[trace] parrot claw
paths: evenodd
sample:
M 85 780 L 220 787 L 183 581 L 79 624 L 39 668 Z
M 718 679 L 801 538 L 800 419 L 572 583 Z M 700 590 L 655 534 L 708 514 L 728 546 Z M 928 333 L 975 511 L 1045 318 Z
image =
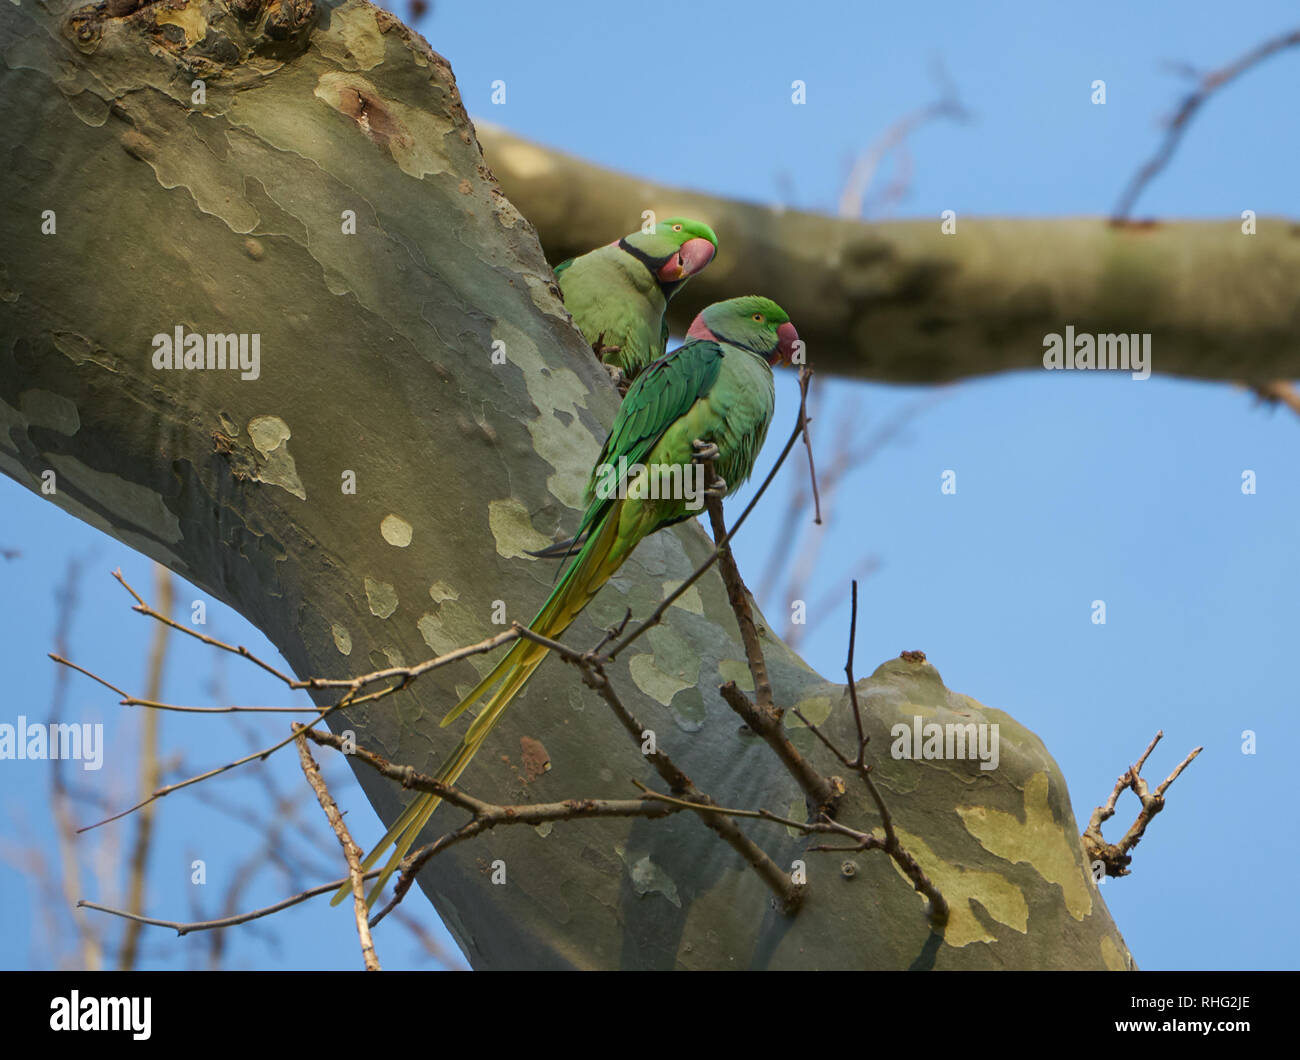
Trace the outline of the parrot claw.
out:
M 625 395 L 629 385 L 623 372 L 617 367 L 602 361 L 602 365 L 605 369 L 609 376 L 611 381 L 619 391 L 621 395 Z
M 720 477 L 715 477 L 713 481 L 704 491 L 705 495 L 720 500 L 724 498 L 728 491 L 728 486 L 725 480 Z
M 696 459 L 702 461 L 713 460 L 720 454 L 716 444 L 698 439 L 693 441 L 692 446 Z

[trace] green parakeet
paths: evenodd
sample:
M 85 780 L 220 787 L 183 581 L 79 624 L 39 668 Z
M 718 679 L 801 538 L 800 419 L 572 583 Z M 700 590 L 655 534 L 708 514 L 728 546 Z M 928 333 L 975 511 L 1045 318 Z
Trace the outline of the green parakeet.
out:
M 628 381 L 666 353 L 668 327 L 664 313 L 668 302 L 690 277 L 706 267 L 717 251 L 717 237 L 708 225 L 685 218 L 671 218 L 657 223 L 653 232 L 638 231 L 588 253 L 561 263 L 554 269 L 567 308 L 585 337 L 603 362 L 618 369 Z
M 710 305 L 692 323 L 684 345 L 651 365 L 632 383 L 588 481 L 585 511 L 574 540 L 585 539 L 529 627 L 548 638 L 558 638 L 646 536 L 697 514 L 703 509 L 703 467 L 693 460 L 695 440 L 717 446 L 714 467 L 730 491 L 750 477 L 774 410 L 773 366 L 790 356 L 799 337 L 784 310 L 766 297 L 746 296 Z M 456 782 L 507 707 L 545 657 L 548 649 L 528 640 L 518 640 L 496 666 L 441 722 L 447 725 L 496 687 L 488 702 L 435 775 L 448 784 Z M 371 903 L 416 839 L 441 799 L 426 793 L 417 796 L 363 862 L 369 870 L 391 844 L 396 847 L 369 896 Z M 337 904 L 351 889 L 344 886 L 333 899 Z

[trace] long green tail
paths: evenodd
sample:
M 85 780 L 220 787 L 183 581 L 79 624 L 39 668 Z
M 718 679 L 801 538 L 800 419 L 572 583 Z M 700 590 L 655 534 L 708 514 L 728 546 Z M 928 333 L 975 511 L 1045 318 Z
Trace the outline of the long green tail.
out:
M 608 513 L 597 533 L 590 535 L 569 569 L 565 573 L 529 627 L 550 639 L 561 635 L 633 549 L 616 547 L 620 502 Z M 517 695 L 549 652 L 547 648 L 522 638 L 477 686 L 440 722 L 445 727 L 501 681 L 501 685 L 472 723 L 460 743 L 434 776 L 437 780 L 453 785 L 473 758 L 513 698 Z M 391 844 L 395 848 L 367 897 L 367 905 L 371 906 L 414 843 L 442 799 L 432 793 L 421 793 L 413 800 L 362 862 L 362 871 L 369 871 Z M 351 884 L 345 884 L 333 897 L 330 903 L 335 906 L 351 894 Z

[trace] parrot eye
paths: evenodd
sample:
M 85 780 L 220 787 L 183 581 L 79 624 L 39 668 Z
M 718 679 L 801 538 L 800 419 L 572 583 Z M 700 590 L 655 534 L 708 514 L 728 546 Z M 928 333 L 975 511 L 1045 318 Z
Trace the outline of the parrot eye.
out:
M 752 319 L 757 322 L 763 322 L 764 318 L 761 313 L 754 313 Z
M 672 226 L 672 230 L 676 232 L 682 231 L 682 224 L 676 224 Z

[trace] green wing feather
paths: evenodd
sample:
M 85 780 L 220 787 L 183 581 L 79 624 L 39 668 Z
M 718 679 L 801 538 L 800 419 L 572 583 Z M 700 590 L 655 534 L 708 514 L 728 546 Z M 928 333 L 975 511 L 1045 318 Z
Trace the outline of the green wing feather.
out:
M 719 344 L 710 340 L 695 340 L 653 363 L 637 377 L 628 391 L 587 485 L 585 496 L 589 506 L 579 527 L 579 534 L 593 523 L 600 511 L 595 491 L 601 465 L 616 465 L 621 457 L 625 457 L 629 465 L 638 463 L 646 457 L 668 428 L 713 388 L 722 366 L 723 350 Z

